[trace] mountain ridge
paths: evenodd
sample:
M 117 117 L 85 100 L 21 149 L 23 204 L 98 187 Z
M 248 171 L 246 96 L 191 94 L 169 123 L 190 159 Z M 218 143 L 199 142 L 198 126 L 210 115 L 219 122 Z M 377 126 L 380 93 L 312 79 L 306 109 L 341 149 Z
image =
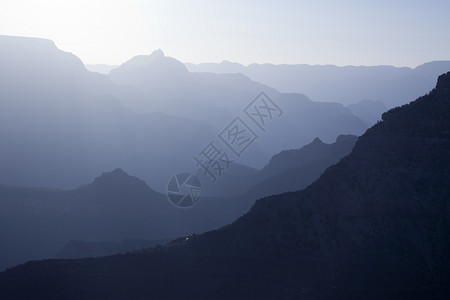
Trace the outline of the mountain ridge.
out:
M 152 278 L 152 282 L 139 287 L 139 291 L 127 289 L 135 295 L 164 295 L 171 299 L 183 294 L 188 298 L 207 298 L 213 294 L 222 299 L 232 297 L 269 299 L 281 294 L 287 299 L 297 299 L 300 295 L 315 299 L 422 299 L 440 299 L 450 295 L 449 282 L 450 219 L 448 213 L 450 196 L 450 124 L 450 72 L 439 77 L 436 88 L 426 95 L 408 104 L 385 113 L 382 121 L 370 128 L 357 142 L 351 153 L 326 171 L 318 180 L 304 190 L 259 199 L 248 213 L 231 224 L 214 231 L 180 240 L 161 248 L 154 248 L 128 256 L 114 256 L 93 261 L 84 260 L 29 263 L 0 274 L 0 285 L 6 288 L 13 282 L 19 283 L 22 272 L 51 276 L 65 273 L 63 266 L 77 272 L 91 272 L 102 265 L 117 268 L 126 263 L 133 265 L 136 278 Z M 160 290 L 157 286 L 173 286 L 174 282 L 169 280 L 175 273 L 190 284 L 176 284 L 177 290 Z M 11 296 L 36 285 L 28 282 L 19 289 L 10 289 Z M 99 296 L 102 291 L 87 280 L 82 280 Z M 109 282 L 120 282 L 124 278 L 116 272 Z M 177 263 L 168 267 L 170 260 Z M 47 281 L 40 278 L 42 285 Z
M 232 298 L 272 299 L 281 295 L 286 299 L 308 298 L 313 299 L 445 299 L 450 296 L 449 270 L 450 232 L 449 206 L 450 194 L 450 72 L 439 77 L 436 88 L 426 95 L 408 104 L 384 113 L 382 121 L 370 128 L 357 142 L 351 153 L 326 171 L 318 180 L 304 190 L 264 198 L 257 201 L 250 211 L 233 223 L 213 231 L 176 240 L 166 246 L 154 248 L 127 255 L 119 255 L 91 260 L 60 260 L 33 262 L 0 273 L 0 295 L 5 297 L 52 296 L 60 293 L 69 300 L 86 295 L 86 289 L 93 295 L 119 299 L 126 296 L 139 297 L 150 296 L 178 299 L 182 295 L 187 299 L 228 299 Z M 104 269 L 111 270 L 106 281 L 97 279 Z M 181 280 L 173 282 L 174 275 Z M 63 275 L 65 280 L 56 280 Z
M 197 64 L 184 63 L 191 72 L 242 73 L 254 80 L 271 86 L 284 93 L 305 93 L 315 101 L 337 102 L 345 104 L 353 104 L 365 99 L 373 101 L 381 101 L 389 108 L 404 104 L 422 95 L 434 87 L 435 80 L 440 74 L 450 71 L 450 61 L 432 61 L 413 68 L 388 66 L 347 66 L 325 65 L 291 64 L 293 65 L 257 64 L 243 65 L 236 63 L 211 63 Z
M 260 197 L 273 194 L 274 187 L 279 186 L 274 189 L 280 192 L 286 192 L 302 188 L 311 183 L 329 166 L 348 154 L 356 141 L 357 137 L 352 135 L 339 135 L 334 143 L 324 143 L 317 137 L 311 142 L 297 149 L 283 150 L 272 156 L 268 163 L 261 169 L 254 169 L 242 168 L 240 164 L 233 163 L 230 168 L 218 182 L 209 184 L 207 181 L 204 186 L 204 193 L 212 196 L 216 196 L 241 199 L 248 198 L 254 200 Z M 259 186 L 261 192 L 255 193 L 248 193 L 256 190 Z M 282 174 L 287 172 L 291 173 L 287 177 Z M 198 170 L 198 176 L 202 176 L 202 171 Z M 301 180 L 295 180 L 301 178 Z

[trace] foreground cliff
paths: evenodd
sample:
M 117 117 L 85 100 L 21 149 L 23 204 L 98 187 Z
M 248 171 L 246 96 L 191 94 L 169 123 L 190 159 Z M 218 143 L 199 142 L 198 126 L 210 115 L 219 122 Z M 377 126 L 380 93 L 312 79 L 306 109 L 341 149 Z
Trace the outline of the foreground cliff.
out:
M 177 298 L 190 299 L 449 299 L 450 293 L 450 72 L 439 77 L 436 88 L 428 94 L 405 106 L 391 110 L 383 115 L 383 120 L 367 131 L 357 142 L 351 154 L 329 169 L 306 190 L 260 199 L 248 213 L 229 226 L 201 235 L 181 239 L 164 246 L 132 254 L 112 256 L 98 259 L 37 261 L 16 267 L 0 274 L 0 298 L 24 299 L 28 298 L 57 299 L 173 299 Z

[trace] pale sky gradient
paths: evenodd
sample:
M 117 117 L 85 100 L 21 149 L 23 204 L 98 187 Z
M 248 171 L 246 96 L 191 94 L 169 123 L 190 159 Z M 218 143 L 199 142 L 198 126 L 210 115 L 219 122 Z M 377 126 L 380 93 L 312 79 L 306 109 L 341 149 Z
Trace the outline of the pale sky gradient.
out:
M 450 60 L 450 0 L 409 1 L 403 0 L 354 1 L 346 0 L 277 1 L 261 0 L 235 1 L 203 0 L 181 1 L 156 0 L 152 1 L 138 0 L 80 0 L 74 1 L 52 0 L 33 1 L 19 0 L 0 0 L 0 34 L 48 38 L 53 40 L 60 49 L 73 53 L 89 64 L 97 63 L 120 64 L 137 54 L 147 54 L 160 47 L 168 55 L 185 62 L 219 62 L 223 60 L 236 61 L 244 64 L 259 63 L 292 64 L 296 63 L 350 65 L 376 65 L 383 64 L 414 67 L 425 62 L 435 60 Z

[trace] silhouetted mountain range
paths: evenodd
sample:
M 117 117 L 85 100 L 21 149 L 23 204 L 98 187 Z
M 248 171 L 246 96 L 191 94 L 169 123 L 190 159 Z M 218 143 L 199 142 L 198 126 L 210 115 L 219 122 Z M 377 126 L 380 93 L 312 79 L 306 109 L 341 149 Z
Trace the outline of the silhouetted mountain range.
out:
M 171 176 L 179 170 L 192 168 L 192 157 L 204 143 L 208 142 L 215 133 L 210 125 L 197 121 L 167 115 L 163 113 L 143 114 L 134 113 L 125 108 L 113 94 L 128 93 L 110 81 L 108 77 L 87 71 L 80 60 L 73 55 L 61 51 L 49 40 L 0 36 L 1 53 L 0 58 L 1 73 L 0 88 L 0 139 L 2 143 L 0 150 L 0 183 L 10 185 L 72 188 L 88 181 L 105 170 L 121 167 L 152 183 L 156 188 L 163 190 Z
M 312 143 L 300 149 L 283 152 L 274 157 L 266 167 L 260 171 L 238 164 L 232 164 L 232 168 L 217 184 L 205 185 L 202 200 L 191 210 L 180 210 L 170 205 L 166 196 L 156 192 L 147 186 L 145 182 L 118 169 L 103 174 L 90 183 L 69 191 L 18 187 L 0 186 L 0 238 L 5 244 L 0 260 L 0 269 L 32 259 L 51 258 L 60 248 L 65 247 L 58 255 L 59 258 L 69 258 L 113 254 L 146 244 L 118 242 L 123 239 L 159 239 L 203 232 L 220 227 L 234 220 L 247 211 L 259 197 L 303 188 L 314 181 L 326 168 L 350 152 L 357 137 L 344 137 L 340 136 L 335 144 L 327 145 L 317 139 Z M 345 151 L 336 153 L 330 149 L 344 147 Z M 260 190 L 251 187 L 258 184 L 264 187 Z M 35 244 L 36 239 L 40 240 L 39 244 Z M 290 177 L 284 179 L 287 173 Z M 80 241 L 75 243 L 70 240 Z
M 450 185 L 450 72 L 439 77 L 436 88 L 428 94 L 407 105 L 391 110 L 383 115 L 383 120 L 368 130 L 357 142 L 352 153 L 330 168 L 314 183 L 304 190 L 265 198 L 257 201 L 249 212 L 230 225 L 198 236 L 192 236 L 177 240 L 167 245 L 132 254 L 93 259 L 40 261 L 18 266 L 0 274 L 0 296 L 5 299 L 50 298 L 78 299 L 83 298 L 133 299 L 155 298 L 178 299 L 275 299 L 446 299 L 450 297 L 450 260 L 448 254 L 450 250 Z
M 337 162 L 343 157 L 350 153 L 357 139 L 356 136 L 349 135 L 347 136 L 338 136 L 335 143 L 331 144 L 323 143 L 319 138 L 315 138 L 311 143 L 304 146 L 299 149 L 282 151 L 271 158 L 268 164 L 260 170 L 253 169 L 237 164 L 232 164 L 230 170 L 225 173 L 221 179 L 214 183 L 204 182 L 204 193 L 211 196 L 222 197 L 238 197 L 242 202 L 284 192 L 300 190 L 304 188 L 316 180 L 328 167 Z M 199 171 L 198 176 L 202 176 L 202 171 Z
M 241 115 L 243 110 L 262 90 L 283 109 L 283 117 L 271 124 L 271 130 L 267 132 L 248 149 L 245 156 L 239 158 L 239 163 L 257 168 L 262 167 L 271 156 L 285 149 L 301 147 L 313 138 L 318 136 L 327 141 L 334 141 L 339 134 L 350 134 L 361 135 L 373 121 L 375 117 L 369 113 L 358 113 L 358 115 L 367 119 L 360 119 L 351 109 L 335 103 L 316 102 L 309 100 L 307 96 L 300 94 L 281 94 L 272 88 L 253 81 L 241 74 L 190 73 L 182 63 L 173 58 L 166 57 L 160 49 L 149 55 L 145 55 L 134 57 L 119 67 L 111 71 L 109 76 L 115 83 L 131 86 L 138 89 L 146 94 L 148 99 L 123 98 L 122 102 L 136 112 L 147 112 L 162 111 L 169 114 L 197 120 L 208 123 L 219 132 L 223 130 L 235 116 Z M 373 112 L 370 105 L 355 104 L 360 110 Z M 381 110 L 372 113 L 381 115 Z
M 219 199 L 205 197 L 191 210 L 181 210 L 171 205 L 165 195 L 157 193 L 146 185 L 144 181 L 129 175 L 120 169 L 102 174 L 91 183 L 69 191 L 0 186 L 0 239 L 2 243 L 2 252 L 0 256 L 0 269 L 32 259 L 50 258 L 69 241 L 73 240 L 97 242 L 102 241 L 119 241 L 125 239 L 160 240 L 209 230 L 220 227 L 241 215 L 246 210 L 238 205 L 232 206 Z
M 351 152 L 358 138 L 356 136 L 349 135 L 345 136 L 339 136 L 334 144 L 324 144 L 320 139 L 316 139 L 310 144 L 298 150 L 284 151 L 272 158 L 270 163 L 261 172 L 261 177 L 263 180 L 252 186 L 242 197 L 256 199 L 271 195 L 292 191 L 302 190 L 316 180 L 327 168 L 336 163 Z M 264 175 L 274 171 L 275 175 L 270 176 Z
M 0 269 L 31 259 L 46 258 L 51 257 L 70 240 L 85 240 L 89 241 L 120 240 L 127 238 L 146 239 L 153 236 L 157 239 L 178 236 L 176 228 L 183 230 L 184 225 L 178 226 L 179 218 L 174 224 L 170 224 L 170 215 L 175 209 L 170 205 L 165 196 L 152 190 L 140 179 L 130 176 L 120 169 L 116 169 L 112 172 L 104 174 L 98 177 L 90 184 L 85 185 L 73 190 L 63 191 L 38 188 L 28 188 L 0 186 L 0 211 L 1 218 L 0 239 L 2 243 L 2 254 L 0 258 Z M 168 223 L 174 228 L 167 228 Z
M 406 103 L 422 95 L 434 87 L 435 80 L 440 74 L 450 71 L 450 61 L 437 61 L 426 63 L 415 68 L 386 66 L 345 66 L 341 67 L 332 65 L 308 65 L 304 64 L 294 65 L 252 64 L 246 66 L 225 61 L 221 63 L 185 64 L 191 72 L 241 73 L 254 80 L 275 88 L 282 92 L 299 93 L 305 94 L 315 101 L 337 102 L 347 104 L 353 104 L 365 99 L 376 101 L 381 101 L 389 108 Z
M 244 108 L 263 90 L 284 110 L 283 116 L 271 125 L 266 132 L 253 128 L 259 137 L 239 160 L 240 164 L 256 168 L 262 168 L 273 155 L 285 149 L 297 149 L 318 136 L 325 142 L 332 142 L 341 134 L 361 135 L 373 120 L 363 120 L 353 113 L 354 109 L 335 103 L 315 102 L 300 94 L 280 94 L 274 89 L 253 81 L 241 74 L 190 73 L 182 63 L 157 51 L 151 55 L 135 57 L 112 71 L 110 77 L 101 74 L 88 71 L 76 56 L 59 50 L 51 41 L 42 39 L 0 36 L 0 69 L 0 139 L 2 143 L 0 150 L 0 182 L 7 185 L 30 186 L 43 186 L 51 188 L 73 188 L 92 179 L 103 171 L 119 167 L 124 169 L 148 182 L 158 191 L 164 191 L 171 177 L 181 171 L 195 172 L 196 168 L 193 158 L 237 116 L 242 116 Z M 257 126 L 247 119 L 249 126 Z
M 232 119 L 234 114 L 241 110 L 262 91 L 272 97 L 279 95 L 277 91 L 267 86 L 251 81 L 247 77 L 237 74 L 230 74 L 220 75 L 204 73 L 190 73 L 181 62 L 173 58 L 165 56 L 161 50 L 156 50 L 150 55 L 135 56 L 125 63 L 109 72 L 109 76 L 115 83 L 134 87 L 144 92 L 147 97 L 143 99 L 124 98 L 123 103 L 135 111 L 144 112 L 162 111 L 169 114 L 204 121 L 214 126 L 217 130 L 221 130 L 224 125 Z

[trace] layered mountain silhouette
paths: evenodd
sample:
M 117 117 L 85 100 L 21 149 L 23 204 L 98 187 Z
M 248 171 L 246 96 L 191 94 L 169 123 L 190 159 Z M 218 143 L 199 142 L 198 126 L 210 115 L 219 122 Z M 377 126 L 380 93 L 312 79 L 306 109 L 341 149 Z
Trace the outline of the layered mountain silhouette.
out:
M 234 117 L 242 115 L 245 107 L 252 102 L 260 92 L 264 92 L 283 109 L 283 117 L 272 124 L 269 132 L 257 132 L 262 136 L 246 151 L 245 156 L 239 158 L 239 163 L 256 168 L 262 167 L 271 156 L 285 149 L 301 147 L 317 136 L 327 141 L 334 141 L 339 134 L 348 134 L 361 135 L 374 121 L 374 116 L 366 112 L 368 105 L 355 104 L 360 110 L 353 110 L 340 104 L 311 101 L 307 96 L 300 94 L 281 94 L 274 89 L 256 82 L 241 74 L 190 73 L 182 63 L 173 58 L 164 56 L 162 50 L 158 50 L 149 55 L 136 56 L 110 72 L 109 77 L 118 84 L 130 86 L 138 89 L 147 95 L 149 99 L 133 98 L 123 98 L 122 102 L 136 112 L 147 112 L 162 111 L 169 114 L 197 120 L 210 124 L 219 133 L 232 121 Z M 246 121 L 252 126 L 251 120 Z M 382 113 L 378 111 L 373 114 Z
M 246 66 L 225 61 L 221 63 L 185 64 L 191 72 L 241 73 L 256 81 L 269 85 L 282 92 L 294 92 L 306 94 L 316 101 L 322 101 L 337 102 L 347 104 L 353 104 L 366 99 L 373 101 L 381 101 L 389 108 L 407 103 L 434 88 L 435 80 L 440 74 L 450 71 L 450 61 L 437 61 L 426 63 L 415 68 L 386 66 L 356 66 L 308 65 L 304 64 L 294 65 L 252 64 Z
M 262 170 L 260 179 L 264 179 L 250 188 L 242 197 L 256 199 L 270 195 L 278 194 L 291 191 L 295 191 L 303 189 L 315 181 L 327 168 L 336 163 L 351 152 L 357 140 L 357 136 L 348 135 L 346 136 L 339 136 L 334 144 L 324 144 L 320 139 L 316 139 L 310 144 L 296 151 L 283 151 L 278 155 L 273 157 L 270 163 Z M 276 174 L 269 177 L 265 174 L 272 172 Z
M 111 80 L 119 84 L 134 87 L 146 93 L 147 100 L 123 99 L 124 103 L 137 111 L 146 112 L 162 111 L 167 113 L 204 121 L 215 126 L 219 130 L 218 126 L 222 126 L 232 118 L 234 114 L 241 110 L 262 91 L 273 97 L 279 94 L 276 90 L 267 86 L 255 82 L 240 74 L 227 74 L 221 75 L 206 73 L 190 73 L 183 63 L 171 57 L 166 57 L 160 49 L 148 55 L 135 56 L 109 73 Z
M 257 142 L 260 148 L 268 152 L 268 158 L 282 151 L 288 149 L 297 149 L 305 145 L 317 137 L 326 143 L 333 143 L 339 135 L 347 134 L 360 136 L 366 129 L 369 125 L 353 114 L 350 108 L 338 103 L 316 102 L 310 100 L 307 96 L 300 94 L 280 94 L 280 96 L 275 100 L 284 111 L 284 115 L 274 122 L 271 123 L 269 129 L 261 135 Z M 251 149 L 248 155 L 251 156 Z
M 0 193 L 1 219 L 0 238 L 2 242 L 2 254 L 0 258 L 0 269 L 31 259 L 46 258 L 51 257 L 70 240 L 102 241 L 109 240 L 115 241 L 130 238 L 146 239 L 152 236 L 156 238 L 175 237 L 179 235 L 167 227 L 170 218 L 165 219 L 173 209 L 164 195 L 158 193 L 151 189 L 140 179 L 130 176 L 119 168 L 111 172 L 105 173 L 98 177 L 91 183 L 72 190 L 67 191 L 38 188 L 28 188 L 1 186 Z M 175 229 L 177 224 L 171 224 Z
M 238 197 L 242 202 L 284 192 L 300 190 L 304 188 L 313 182 L 330 166 L 338 162 L 341 158 L 350 153 L 357 139 L 356 136 L 349 135 L 347 136 L 339 136 L 333 144 L 327 144 L 316 138 L 310 143 L 298 149 L 292 150 L 285 150 L 275 155 L 270 159 L 269 163 L 260 170 L 253 169 L 237 164 L 231 164 L 231 168 L 216 182 L 204 181 L 204 193 L 211 196 L 222 197 Z M 198 174 L 199 177 L 203 175 L 201 169 Z
M 0 186 L 0 207 L 2 216 L 0 234 L 0 240 L 4 241 L 4 251 L 0 257 L 0 269 L 33 259 L 50 258 L 57 252 L 57 258 L 92 257 L 118 253 L 151 246 L 154 240 L 202 232 L 220 227 L 234 220 L 247 211 L 259 197 L 303 188 L 314 181 L 328 167 L 350 152 L 356 138 L 355 136 L 340 136 L 334 144 L 325 144 L 318 139 L 298 150 L 284 151 L 274 157 L 265 168 L 259 171 L 239 164 L 232 164 L 232 169 L 216 184 L 207 185 L 208 181 L 204 180 L 203 196 L 200 202 L 190 210 L 180 210 L 169 204 L 168 197 L 149 188 L 145 182 L 119 169 L 104 173 L 92 182 L 73 190 L 55 190 L 31 188 Z M 333 148 L 344 148 L 344 151 L 336 152 Z M 20 235 L 13 228 L 21 228 Z M 42 241 L 35 246 L 36 238 Z
M 238 163 L 255 168 L 262 168 L 273 155 L 285 149 L 297 149 L 319 136 L 324 142 L 333 142 L 339 134 L 361 135 L 372 121 L 363 120 L 354 113 L 351 108 L 335 103 L 315 102 L 300 94 L 281 94 L 272 88 L 254 81 L 241 74 L 190 73 L 181 62 L 158 51 L 150 55 L 138 56 L 111 71 L 110 76 L 88 71 L 76 56 L 59 50 L 52 41 L 43 39 L 0 36 L 0 69 L 0 139 L 2 143 L 0 150 L 0 183 L 8 185 L 27 186 L 69 189 L 89 181 L 102 172 L 119 167 L 151 183 L 152 187 L 161 192 L 165 190 L 168 182 L 172 176 L 182 171 L 193 172 L 197 169 L 193 158 L 238 116 L 244 119 L 248 126 L 252 126 L 259 138 L 239 159 Z M 261 131 L 249 118 L 245 119 L 244 109 L 262 90 L 285 111 L 282 117 L 272 123 L 266 132 Z
M 450 296 L 449 281 L 450 222 L 449 218 L 450 180 L 450 73 L 440 76 L 435 89 L 428 94 L 407 105 L 391 110 L 383 115 L 383 120 L 368 130 L 357 142 L 352 153 L 330 168 L 314 183 L 304 190 L 265 198 L 257 201 L 249 212 L 230 225 L 201 235 L 176 240 L 164 247 L 153 248 L 133 254 L 119 255 L 95 259 L 37 261 L 13 268 L 0 274 L 0 294 L 4 299 L 49 298 L 77 299 L 86 297 L 116 299 L 128 298 L 241 299 L 435 299 L 445 299 Z
M 72 188 L 89 181 L 103 171 L 121 167 L 152 183 L 158 189 L 163 190 L 171 176 L 180 169 L 192 167 L 192 157 L 215 133 L 210 125 L 185 118 L 175 117 L 159 112 L 148 114 L 133 113 L 122 105 L 120 101 L 114 94 L 127 94 L 128 90 L 123 90 L 106 76 L 87 71 L 80 60 L 73 55 L 60 51 L 50 40 L 0 36 L 0 45 L 2 49 L 0 56 L 0 65 L 2 69 L 0 84 L 0 139 L 2 143 L 0 150 L 0 183 L 9 185 L 54 187 L 59 188 Z
M 181 210 L 170 204 L 166 195 L 156 192 L 147 186 L 145 182 L 118 168 L 95 178 L 93 182 L 72 190 L 54 190 L 39 188 L 31 188 L 0 186 L 0 239 L 2 243 L 2 252 L 0 256 L 0 269 L 34 259 L 51 258 L 70 241 L 97 242 L 110 241 L 111 249 L 125 249 L 131 245 L 117 242 L 127 239 L 151 241 L 177 237 L 214 229 L 229 223 L 244 213 L 250 206 L 246 203 L 233 202 L 233 205 L 224 199 L 207 197 L 203 197 L 193 209 Z M 93 245 L 94 256 L 100 253 Z M 84 253 L 81 248 L 79 253 L 89 254 L 89 248 Z M 96 244 L 100 249 L 106 244 Z M 92 244 L 83 244 L 87 247 Z

